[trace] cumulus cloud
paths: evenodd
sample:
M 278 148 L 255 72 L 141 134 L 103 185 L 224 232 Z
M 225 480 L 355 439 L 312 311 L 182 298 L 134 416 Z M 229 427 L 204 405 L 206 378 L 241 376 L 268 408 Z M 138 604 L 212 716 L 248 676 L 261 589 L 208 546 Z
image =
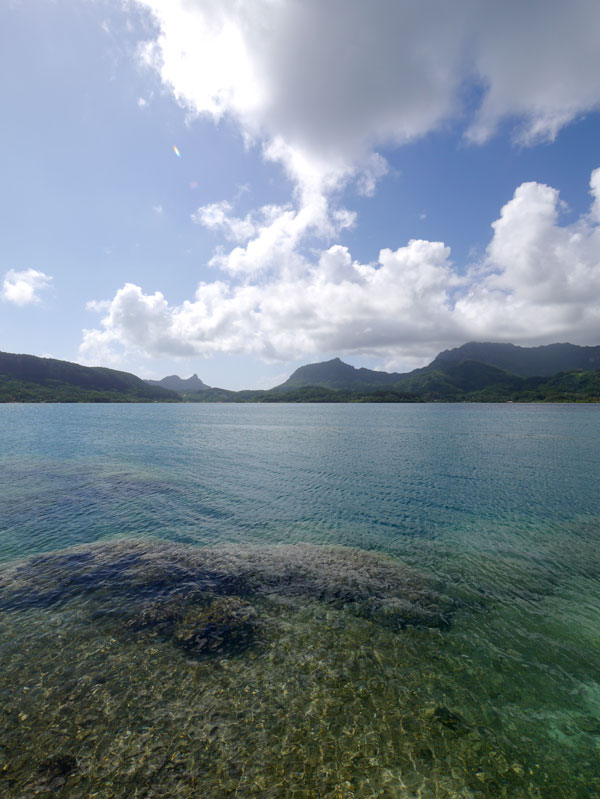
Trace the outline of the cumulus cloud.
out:
M 516 120 L 515 138 L 526 144 L 542 139 L 553 140 L 562 127 L 587 111 L 597 109 L 600 104 L 600 84 L 598 80 L 599 54 L 596 32 L 600 23 L 600 6 L 593 0 L 574 0 L 568 3 L 561 0 L 536 0 L 524 3 L 516 0 L 499 3 L 487 3 L 480 13 L 473 42 L 473 63 L 484 90 L 483 99 L 468 130 L 469 137 L 475 141 L 484 141 L 493 134 L 502 120 L 511 117 Z
M 323 238 L 332 238 L 342 230 L 354 224 L 356 215 L 345 208 L 332 209 L 324 196 L 319 194 L 314 196 L 296 209 L 290 205 L 266 205 L 242 218 L 233 216 L 231 203 L 224 201 L 201 206 L 191 217 L 194 222 L 210 230 L 222 232 L 226 238 L 239 244 L 228 253 L 220 247 L 208 264 L 234 275 L 254 275 L 270 271 L 297 272 L 303 268 L 304 260 L 297 250 L 303 239 L 311 233 Z
M 127 284 L 109 301 L 91 306 L 104 314 L 99 328 L 86 330 L 81 351 L 84 358 L 98 358 L 107 352 L 126 351 L 153 357 L 245 353 L 271 360 L 289 360 L 327 352 L 379 355 L 389 364 L 412 356 L 426 359 L 443 347 L 469 340 L 508 340 L 529 344 L 566 340 L 583 343 L 596 340 L 600 337 L 600 220 L 596 215 L 600 185 L 600 169 L 592 172 L 592 211 L 570 225 L 560 225 L 560 197 L 556 190 L 540 183 L 523 183 L 492 225 L 493 233 L 483 260 L 466 273 L 454 266 L 449 248 L 440 242 L 414 240 L 396 250 L 382 249 L 375 264 L 359 264 L 344 245 L 332 245 L 310 260 L 291 248 L 287 254 L 293 260 L 292 269 L 282 268 L 261 282 L 250 280 L 243 285 L 220 281 L 200 284 L 193 299 L 173 307 L 160 292 L 148 296 L 139 286 Z
M 191 217 L 194 222 L 210 230 L 223 232 L 228 239 L 237 242 L 245 242 L 256 233 L 256 225 L 251 219 L 249 214 L 243 219 L 232 216 L 232 205 L 227 201 L 221 201 L 199 207 Z
M 31 268 L 23 271 L 18 271 L 11 269 L 6 272 L 4 277 L 1 296 L 3 300 L 10 302 L 18 306 L 23 306 L 28 304 L 40 302 L 40 298 L 39 293 L 49 287 L 52 278 L 44 273 Z
M 370 196 L 389 167 L 377 148 L 406 143 L 452 123 L 462 129 L 467 140 L 482 143 L 495 133 L 502 121 L 509 120 L 515 138 L 526 145 L 540 139 L 552 140 L 563 126 L 584 113 L 600 107 L 600 49 L 597 45 L 600 5 L 594 0 L 507 0 L 482 4 L 479 0 L 374 0 L 327 0 L 133 0 L 151 12 L 156 25 L 155 35 L 140 48 L 141 56 L 190 116 L 205 115 L 216 121 L 226 116 L 237 124 L 246 141 L 260 144 L 265 159 L 281 164 L 296 187 L 289 203 L 239 216 L 227 200 L 199 207 L 192 220 L 220 234 L 235 247 L 218 249 L 210 265 L 246 280 L 269 274 L 274 282 L 299 279 L 306 265 L 302 247 L 308 236 L 332 244 L 340 231 L 355 224 L 355 213 L 338 205 L 339 191 L 353 182 L 358 193 Z M 600 200 L 590 213 L 599 216 Z
M 553 139 L 564 125 L 600 105 L 600 50 L 597 46 L 600 6 L 595 0 L 507 0 L 482 4 L 479 0 L 373 0 L 218 0 L 133 0 L 153 13 L 156 35 L 141 48 L 141 56 L 189 114 L 234 120 L 247 143 L 260 144 L 264 158 L 282 165 L 295 186 L 289 203 L 237 214 L 232 203 L 221 200 L 199 207 L 192 217 L 195 223 L 224 237 L 229 248 L 218 247 L 210 263 L 226 277 L 200 284 L 193 299 L 173 306 L 162 293 L 146 294 L 142 287 L 127 282 L 111 300 L 90 306 L 103 315 L 99 328 L 85 330 L 81 357 L 99 360 L 127 351 L 153 357 L 245 353 L 280 361 L 327 352 L 379 355 L 389 363 L 410 357 L 425 359 L 443 347 L 476 338 L 539 343 L 560 339 L 595 341 L 599 335 L 600 241 L 600 169 L 591 174 L 591 210 L 572 225 L 561 225 L 558 191 L 538 183 L 523 183 L 499 214 L 484 258 L 467 272 L 453 265 L 449 248 L 442 242 L 414 240 L 394 251 L 382 249 L 375 263 L 361 264 L 335 238 L 356 222 L 355 213 L 338 205 L 341 190 L 353 183 L 359 193 L 370 196 L 389 167 L 377 148 L 406 143 L 452 123 L 472 142 L 484 143 L 506 120 L 521 143 Z
M 152 12 L 158 27 L 157 36 L 143 47 L 143 56 L 189 113 L 234 118 L 247 139 L 262 142 L 265 156 L 282 163 L 302 191 L 329 191 L 352 178 L 358 178 L 359 189 L 368 193 L 385 168 L 373 152 L 378 145 L 403 143 L 421 136 L 457 119 L 471 140 L 481 142 L 493 135 L 501 121 L 509 118 L 515 125 L 515 136 L 523 142 L 553 138 L 571 119 L 600 106 L 600 49 L 596 40 L 600 22 L 600 5 L 594 0 L 510 0 L 482 3 L 478 0 L 377 0 L 368 4 L 360 0 L 230 0 L 136 0 Z M 475 90 L 480 99 L 473 107 L 464 100 Z

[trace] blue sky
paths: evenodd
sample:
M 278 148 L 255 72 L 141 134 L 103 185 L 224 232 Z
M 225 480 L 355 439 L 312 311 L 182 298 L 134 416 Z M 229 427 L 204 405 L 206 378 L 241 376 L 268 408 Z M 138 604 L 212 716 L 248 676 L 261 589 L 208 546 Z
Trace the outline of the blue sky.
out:
M 137 1 L 11 0 L 0 8 L 0 58 L 3 233 L 0 266 L 0 348 L 125 369 L 149 377 L 197 372 L 206 383 L 233 388 L 272 386 L 300 364 L 336 356 L 356 365 L 405 371 L 428 362 L 438 351 L 476 338 L 532 345 L 557 341 L 600 344 L 600 170 L 600 47 L 600 6 L 590 0 L 475 3 L 471 0 L 444 1 L 360 0 Z

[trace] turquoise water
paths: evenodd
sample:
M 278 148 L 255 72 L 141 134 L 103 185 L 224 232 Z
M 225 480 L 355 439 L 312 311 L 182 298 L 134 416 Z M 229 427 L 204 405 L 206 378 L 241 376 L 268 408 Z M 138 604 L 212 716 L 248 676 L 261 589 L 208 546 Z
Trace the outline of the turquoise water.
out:
M 8 722 L 0 736 L 0 793 L 12 798 L 59 792 L 65 796 L 456 797 L 600 797 L 600 491 L 600 406 L 472 405 L 0 405 L 1 474 L 0 509 L 0 705 Z

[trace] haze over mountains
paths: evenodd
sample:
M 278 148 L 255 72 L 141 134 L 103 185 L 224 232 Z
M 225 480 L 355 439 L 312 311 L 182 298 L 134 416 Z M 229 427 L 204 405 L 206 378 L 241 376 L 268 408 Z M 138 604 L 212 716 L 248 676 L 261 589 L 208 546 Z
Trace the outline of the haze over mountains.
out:
M 470 342 L 460 347 L 440 353 L 428 366 L 403 374 L 352 367 L 337 358 L 300 367 L 283 383 L 269 390 L 232 391 L 208 386 L 195 374 L 184 380 L 175 374 L 158 380 L 143 380 L 130 373 L 99 367 L 87 367 L 68 362 L 28 355 L 0 354 L 0 401 L 32 402 L 397 402 L 448 401 L 600 401 L 600 346 L 557 344 L 529 348 L 506 344 Z

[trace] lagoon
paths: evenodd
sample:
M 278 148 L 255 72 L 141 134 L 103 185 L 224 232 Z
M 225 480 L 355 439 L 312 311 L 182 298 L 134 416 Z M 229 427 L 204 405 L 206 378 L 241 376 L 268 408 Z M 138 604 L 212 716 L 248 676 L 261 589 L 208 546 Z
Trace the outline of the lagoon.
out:
M 3 477 L 0 488 L 0 699 L 8 721 L 0 743 L 0 788 L 7 797 L 33 796 L 60 789 L 65 797 L 101 796 L 438 797 L 588 797 L 600 793 L 600 623 L 599 491 L 600 433 L 598 405 L 377 405 L 1 405 L 0 438 Z M 219 637 L 207 641 L 190 629 L 220 615 L 228 617 Z

